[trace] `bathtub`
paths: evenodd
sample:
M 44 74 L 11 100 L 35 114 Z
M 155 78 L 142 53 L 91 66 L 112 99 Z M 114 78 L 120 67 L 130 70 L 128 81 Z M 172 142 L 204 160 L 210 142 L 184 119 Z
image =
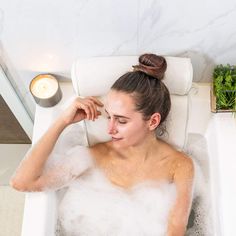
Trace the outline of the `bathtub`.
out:
M 223 114 L 214 114 L 210 112 L 210 86 L 206 83 L 194 83 L 189 96 L 189 113 L 187 130 L 189 135 L 197 135 L 203 137 L 207 145 L 208 158 L 207 162 L 209 167 L 209 191 L 208 191 L 212 209 L 211 213 L 212 231 L 212 236 L 229 236 L 236 235 L 236 229 L 234 221 L 236 217 L 236 188 L 234 188 L 234 180 L 236 177 L 236 153 L 233 144 L 236 144 L 236 122 L 231 113 Z M 58 235 L 57 214 L 57 206 L 60 199 L 60 192 L 52 192 L 30 193 L 26 194 L 22 231 L 22 236 L 49 236 Z M 36 111 L 33 136 L 33 143 L 37 141 L 39 137 L 43 134 L 53 120 L 61 111 L 64 107 L 64 104 L 71 99 L 73 92 L 72 84 L 69 81 L 60 83 L 63 94 L 63 98 L 61 102 L 52 108 L 44 108 L 37 106 Z

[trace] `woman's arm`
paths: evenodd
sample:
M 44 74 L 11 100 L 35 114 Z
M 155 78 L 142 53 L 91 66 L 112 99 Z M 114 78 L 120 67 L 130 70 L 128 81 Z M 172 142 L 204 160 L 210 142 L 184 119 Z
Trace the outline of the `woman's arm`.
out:
M 55 177 L 60 169 L 55 168 L 51 173 L 47 173 L 47 177 L 43 176 L 43 171 L 45 164 L 55 145 L 60 135 L 65 128 L 69 125 L 80 121 L 84 119 L 94 120 L 101 114 L 97 110 L 97 106 L 101 106 L 103 105 L 100 101 L 92 97 L 90 97 L 85 99 L 77 98 L 62 114 L 51 126 L 43 136 L 39 140 L 30 150 L 20 164 L 15 173 L 12 177 L 10 181 L 10 185 L 14 188 L 20 191 L 40 191 L 49 186 L 46 186 L 53 181 L 56 181 Z
M 192 203 L 192 197 L 194 169 L 193 163 L 191 159 L 187 157 L 184 157 L 177 165 L 177 167 L 174 176 L 174 182 L 176 186 L 176 200 L 170 212 L 168 222 L 168 227 L 167 236 L 184 236 L 186 229 L 189 215 Z

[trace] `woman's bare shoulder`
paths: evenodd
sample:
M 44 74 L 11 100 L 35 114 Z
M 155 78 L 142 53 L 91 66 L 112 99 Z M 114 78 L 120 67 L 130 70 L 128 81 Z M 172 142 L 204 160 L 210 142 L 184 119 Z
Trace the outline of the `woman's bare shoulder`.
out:
M 194 164 L 192 159 L 184 153 L 179 151 L 176 151 L 176 154 L 174 156 L 174 162 L 175 176 L 177 176 L 181 178 L 187 178 L 185 177 L 191 178 L 193 177 L 194 171 Z
M 178 150 L 174 147 L 171 145 L 167 143 L 163 142 L 163 146 L 168 156 L 169 156 L 173 163 L 176 163 L 178 165 L 186 163 L 186 165 L 190 165 L 193 164 L 192 159 L 183 152 Z
M 111 150 L 111 147 L 109 142 L 104 142 L 102 143 L 98 143 L 90 147 L 89 146 L 89 150 L 90 152 L 92 157 L 96 160 L 106 159 L 108 158 L 104 158 L 108 156 Z
M 187 155 L 183 152 L 175 149 L 176 148 L 172 148 L 170 152 L 171 160 L 172 158 L 173 164 L 174 162 L 176 166 L 185 165 L 192 165 L 193 163 L 192 159 Z
M 163 146 L 169 161 L 170 161 L 172 170 L 174 170 L 174 173 L 181 172 L 183 172 L 183 176 L 185 174 L 188 169 L 189 174 L 194 172 L 194 164 L 192 159 L 187 155 L 183 152 L 176 149 L 171 145 L 166 143 L 163 143 Z

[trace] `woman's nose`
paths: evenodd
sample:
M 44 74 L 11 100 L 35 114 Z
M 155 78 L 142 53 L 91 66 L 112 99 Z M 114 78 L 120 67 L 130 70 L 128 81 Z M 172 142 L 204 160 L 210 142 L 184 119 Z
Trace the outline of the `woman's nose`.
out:
M 114 122 L 115 121 L 111 121 L 111 119 L 108 124 L 108 134 L 116 134 L 117 132 L 116 126 Z

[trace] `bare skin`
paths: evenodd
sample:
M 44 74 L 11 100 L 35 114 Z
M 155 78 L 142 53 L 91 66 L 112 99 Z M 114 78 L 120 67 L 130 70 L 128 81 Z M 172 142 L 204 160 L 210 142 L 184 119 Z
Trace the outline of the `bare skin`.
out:
M 161 118 L 159 113 L 154 113 L 149 120 L 143 120 L 142 114 L 136 111 L 134 101 L 130 95 L 115 91 L 110 91 L 108 95 L 105 107 L 109 120 L 108 125 L 108 133 L 112 136 L 112 141 L 95 145 L 89 148 L 89 151 L 96 164 L 104 173 L 109 180 L 115 185 L 128 189 L 137 184 L 146 180 L 163 181 L 175 184 L 177 191 L 176 201 L 170 212 L 168 222 L 168 236 L 183 236 L 185 232 L 192 200 L 192 187 L 194 171 L 193 164 L 190 158 L 182 153 L 177 151 L 167 143 L 156 139 L 155 134 L 155 130 L 160 122 Z M 21 163 L 10 182 L 11 186 L 20 191 L 43 191 L 45 188 L 50 187 L 63 185 L 62 181 L 58 183 L 60 168 L 53 170 L 48 175 L 43 175 L 43 169 L 48 158 L 58 138 L 63 130 L 69 125 L 84 119 L 93 120 L 97 119 L 101 113 L 97 110 L 104 105 L 100 101 L 93 97 L 83 99 L 77 98 L 59 118 L 55 122 L 32 149 Z M 73 177 L 79 178 L 78 175 Z M 69 180 L 69 178 L 63 181 Z
M 158 182 L 165 181 L 172 183 L 174 178 L 174 171 L 178 162 L 179 162 L 179 157 L 183 155 L 175 151 L 167 144 L 161 141 L 157 141 L 157 148 L 160 148 L 161 144 L 165 150 L 166 148 L 166 153 L 161 157 L 157 154 L 150 156 L 146 159 L 141 160 L 137 156 L 137 161 L 133 161 L 125 159 L 113 146 L 112 141 L 110 142 L 104 143 L 96 145 L 90 148 L 91 155 L 95 160 L 98 167 L 103 170 L 108 179 L 114 184 L 127 189 L 141 182 L 148 180 L 154 180 Z M 158 155 L 159 159 L 156 158 Z

